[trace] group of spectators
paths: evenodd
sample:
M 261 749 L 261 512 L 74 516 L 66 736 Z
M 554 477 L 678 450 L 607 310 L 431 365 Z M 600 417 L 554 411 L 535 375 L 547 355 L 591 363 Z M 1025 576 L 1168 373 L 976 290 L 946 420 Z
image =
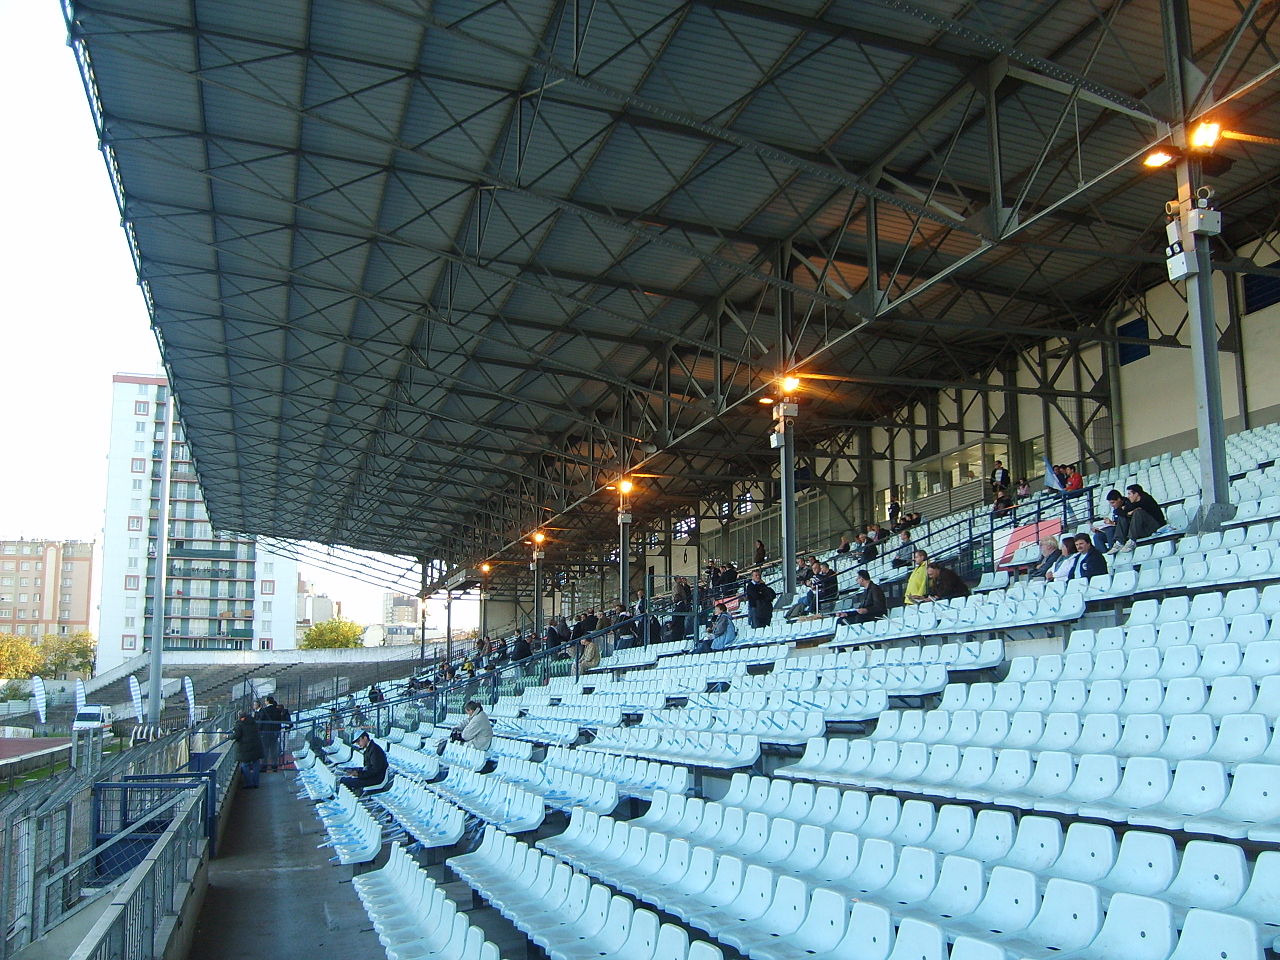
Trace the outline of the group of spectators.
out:
M 262 700 L 255 700 L 252 707 L 241 711 L 229 739 L 235 744 L 236 758 L 240 765 L 245 789 L 256 789 L 259 785 L 259 775 L 262 770 L 278 771 L 280 764 L 282 731 L 287 728 L 291 720 L 290 712 L 272 696 L 267 696 Z
M 1012 515 L 1018 502 L 1031 496 L 1030 482 L 1024 477 L 1018 479 L 1015 486 L 1010 473 L 1001 460 L 997 460 L 989 477 L 992 496 L 992 516 L 998 518 Z
M 1128 486 L 1123 494 L 1113 489 L 1107 493 L 1108 515 L 1096 522 L 1092 533 L 1083 532 L 1064 536 L 1060 540 L 1050 537 L 1040 540 L 1041 558 L 1029 570 L 1031 578 L 1059 581 L 1091 577 L 1109 572 L 1106 556 L 1134 550 L 1137 540 L 1156 534 L 1167 522 L 1159 503 L 1137 483 Z

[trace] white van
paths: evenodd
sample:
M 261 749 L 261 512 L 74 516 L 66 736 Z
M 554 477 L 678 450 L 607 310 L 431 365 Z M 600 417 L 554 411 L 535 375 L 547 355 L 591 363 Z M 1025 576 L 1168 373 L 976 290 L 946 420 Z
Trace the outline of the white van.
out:
M 115 719 L 113 710 L 110 706 L 100 705 L 85 705 L 76 715 L 72 726 L 73 730 L 105 729 L 110 727 Z

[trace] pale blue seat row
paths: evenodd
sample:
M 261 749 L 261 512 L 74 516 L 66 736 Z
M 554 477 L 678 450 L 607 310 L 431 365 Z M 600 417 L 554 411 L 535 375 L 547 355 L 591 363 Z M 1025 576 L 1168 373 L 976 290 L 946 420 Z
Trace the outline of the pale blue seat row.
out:
M 704 940 L 692 940 L 685 929 L 675 924 L 663 923 L 653 911 L 635 908 L 631 901 L 573 871 L 568 866 L 490 827 L 476 851 L 447 860 L 448 866 L 554 960 L 596 960 L 604 956 L 620 960 L 721 960 L 721 950 Z
M 381 869 L 353 877 L 352 884 L 363 904 L 389 960 L 500 960 L 499 951 L 454 903 L 399 845 L 392 845 L 388 862 Z
M 947 957 L 947 942 L 968 938 L 998 949 L 989 956 L 1048 957 L 1098 945 L 1097 957 L 1115 960 L 1111 950 L 1128 943 L 1116 923 L 1107 931 L 1106 917 L 1119 912 L 1142 951 L 1157 937 L 1164 951 L 1133 955 L 1188 960 L 1203 946 L 1200 915 L 1208 902 L 1224 909 L 1211 915 L 1220 943 L 1241 959 L 1257 957 L 1263 936 L 1252 915 L 1272 910 L 1280 855 L 1267 854 L 1251 872 L 1237 846 L 1218 843 L 1191 845 L 1180 859 L 1168 836 L 1135 831 L 1118 840 L 1109 828 L 1080 823 L 1064 833 L 1057 820 L 1030 816 L 1016 826 L 1010 814 L 953 805 L 944 807 L 882 795 L 869 801 L 822 800 L 815 791 L 788 806 L 808 819 L 798 820 L 734 806 L 672 798 L 631 823 L 576 812 L 565 835 L 541 841 L 541 847 L 579 868 L 676 915 L 752 957 L 795 956 L 796 943 L 826 942 L 832 956 Z M 848 932 L 850 901 L 879 907 L 884 940 L 845 954 L 836 951 Z M 1078 909 L 1075 922 L 1055 923 L 1064 907 Z M 1191 939 L 1175 954 L 1178 927 Z M 909 930 L 907 945 L 899 945 L 904 927 Z

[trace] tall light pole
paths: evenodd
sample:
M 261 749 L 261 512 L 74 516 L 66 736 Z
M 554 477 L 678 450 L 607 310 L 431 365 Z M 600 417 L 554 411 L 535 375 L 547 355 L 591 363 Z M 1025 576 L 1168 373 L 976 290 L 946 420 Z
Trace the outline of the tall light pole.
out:
M 794 397 L 800 386 L 799 377 L 788 375 L 781 380 L 782 399 L 773 406 L 774 429 L 770 437 L 770 446 L 779 451 L 779 460 L 781 487 L 782 553 L 784 576 L 784 593 L 794 595 L 797 586 L 795 556 L 797 551 L 794 424 L 798 414 L 798 404 Z
M 489 598 L 489 574 L 491 570 L 490 564 L 484 563 L 480 568 L 482 575 L 479 598 L 480 603 L 479 618 L 480 637 L 488 637 L 487 614 L 487 602 Z
M 425 664 L 425 651 L 427 620 L 427 601 L 425 596 L 419 596 L 418 602 L 420 634 L 419 638 L 420 642 L 419 663 L 421 669 Z
M 152 723 L 159 723 L 163 706 L 162 687 L 163 647 L 167 614 L 167 573 L 169 550 L 170 503 L 172 460 L 172 438 L 175 416 L 176 395 L 170 384 L 165 405 L 162 435 L 161 471 L 159 478 L 157 530 L 153 584 L 154 606 L 149 664 L 150 668 L 148 686 L 148 720 Z
M 625 477 L 620 479 L 617 485 L 619 496 L 618 518 L 619 532 L 619 602 L 626 606 L 628 602 L 629 592 L 629 572 L 630 550 L 629 533 L 632 517 L 629 506 L 629 498 L 634 488 L 633 482 Z
M 534 633 L 536 637 L 542 637 L 542 617 L 543 613 L 542 604 L 541 563 L 545 555 L 543 548 L 546 536 L 542 531 L 536 531 L 532 536 L 533 546 L 532 559 L 534 605 Z
M 418 594 L 420 621 L 420 647 L 419 658 L 420 666 L 425 664 L 426 620 L 427 601 L 430 595 L 428 576 L 428 558 L 420 555 L 419 559 L 420 569 L 420 589 Z
M 446 590 L 446 645 L 450 658 L 452 654 L 452 604 L 453 600 L 452 593 L 452 588 Z

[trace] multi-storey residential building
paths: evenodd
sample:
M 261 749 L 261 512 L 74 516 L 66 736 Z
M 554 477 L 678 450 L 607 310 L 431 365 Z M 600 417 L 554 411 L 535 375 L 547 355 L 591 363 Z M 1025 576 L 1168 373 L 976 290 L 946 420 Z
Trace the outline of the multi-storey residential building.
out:
M 35 637 L 51 634 L 70 634 L 90 629 L 94 545 L 92 541 L 0 540 L 0 632 Z
M 383 621 L 384 625 L 399 624 L 416 624 L 419 620 L 419 601 L 417 597 L 393 592 L 383 593 Z
M 327 594 L 317 593 L 313 583 L 299 578 L 297 588 L 296 610 L 297 616 L 296 631 L 299 644 L 310 627 L 342 616 L 342 602 L 329 598 Z
M 167 576 L 162 625 L 165 650 L 295 648 L 297 561 L 259 546 L 254 540 L 212 530 L 182 428 L 175 418 L 170 439 L 171 452 Z M 114 376 L 103 549 L 97 671 L 105 671 L 149 648 L 156 611 L 156 564 L 160 551 L 160 493 L 165 419 L 170 398 L 164 377 L 119 374 Z

